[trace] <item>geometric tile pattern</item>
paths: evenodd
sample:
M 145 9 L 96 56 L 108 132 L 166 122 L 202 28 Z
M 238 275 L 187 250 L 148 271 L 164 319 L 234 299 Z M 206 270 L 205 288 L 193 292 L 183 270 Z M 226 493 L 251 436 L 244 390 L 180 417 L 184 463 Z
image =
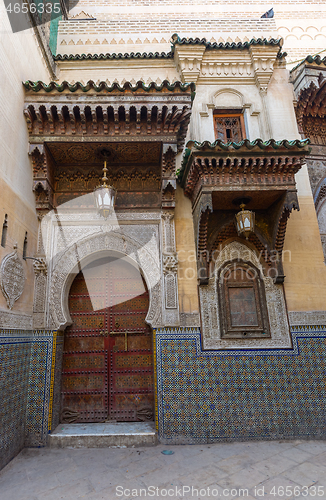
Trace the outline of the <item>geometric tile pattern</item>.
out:
M 50 387 L 52 368 L 52 360 L 53 332 L 45 331 L 38 331 L 33 338 L 31 353 L 29 382 L 27 408 L 26 411 L 26 433 L 25 446 L 45 446 L 48 432 L 49 407 L 50 401 Z
M 240 439 L 245 440 L 295 438 L 326 438 L 326 326 L 292 326 L 293 349 L 258 350 L 203 351 L 201 345 L 201 334 L 199 328 L 171 328 L 159 329 L 154 332 L 157 398 L 157 422 L 160 441 L 166 443 L 200 443 Z M 53 421 L 49 429 L 49 408 L 53 407 L 53 414 L 58 416 L 59 400 L 60 361 L 63 337 L 52 331 L 34 331 L 2 330 L 0 334 L 0 386 L 1 394 L 0 417 L 0 444 L 2 451 L 0 459 L 0 469 L 24 446 L 45 446 L 49 430 L 56 427 L 58 421 Z M 53 349 L 56 337 L 57 354 Z
M 29 367 L 31 344 L 31 334 L 30 338 L 12 339 L 0 337 L 0 393 L 1 397 L 0 414 L 0 447 L 1 451 L 0 458 L 0 469 L 24 447 L 25 432 L 25 420 L 28 389 Z
M 2 466 L 18 453 L 23 446 L 45 446 L 47 437 L 48 428 L 51 381 L 53 340 L 55 332 L 51 331 L 0 330 L 0 378 L 1 398 L 0 421 L 1 428 L 0 441 L 2 452 L 0 466 Z
M 299 437 L 304 438 L 326 438 L 326 328 L 319 326 L 301 326 L 292 328 L 293 349 L 212 351 L 202 351 L 200 330 L 196 328 L 173 329 L 169 328 L 156 330 L 157 381 L 158 427 L 160 441 L 164 443 L 202 443 L 232 440 L 282 439 Z

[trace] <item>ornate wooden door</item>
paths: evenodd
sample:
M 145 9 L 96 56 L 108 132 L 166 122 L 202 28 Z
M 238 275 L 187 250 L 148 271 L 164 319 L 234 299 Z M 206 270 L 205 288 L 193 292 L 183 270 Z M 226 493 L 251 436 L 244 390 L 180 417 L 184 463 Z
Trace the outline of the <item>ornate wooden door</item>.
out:
M 65 331 L 62 382 L 61 420 L 68 422 L 102 422 L 106 420 L 129 421 L 153 420 L 153 379 L 152 338 L 150 328 L 145 322 L 149 301 L 148 292 L 139 271 L 123 259 L 107 259 L 99 260 L 88 266 L 76 276 L 70 291 L 69 304 L 73 324 Z

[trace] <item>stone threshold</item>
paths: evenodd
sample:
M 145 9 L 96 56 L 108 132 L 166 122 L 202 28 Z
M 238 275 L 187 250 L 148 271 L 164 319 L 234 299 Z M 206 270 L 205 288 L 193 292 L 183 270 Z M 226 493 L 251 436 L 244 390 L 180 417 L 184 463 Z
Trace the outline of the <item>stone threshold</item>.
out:
M 154 422 L 122 422 L 114 423 L 110 422 L 104 423 L 68 424 L 61 424 L 50 434 L 48 440 L 49 447 L 54 448 L 102 448 L 107 447 L 120 448 L 144 446 L 153 446 L 157 444 L 157 435 Z

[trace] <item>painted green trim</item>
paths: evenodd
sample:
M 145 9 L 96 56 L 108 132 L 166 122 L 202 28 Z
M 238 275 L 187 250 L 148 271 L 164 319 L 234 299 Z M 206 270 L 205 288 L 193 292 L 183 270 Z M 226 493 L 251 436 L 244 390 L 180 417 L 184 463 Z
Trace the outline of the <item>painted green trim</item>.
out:
M 282 38 L 276 39 L 272 38 L 269 40 L 265 38 L 252 39 L 247 42 L 237 42 L 213 43 L 209 42 L 204 38 L 180 38 L 176 33 L 172 37 L 172 46 L 170 52 L 157 52 L 141 53 L 139 52 L 123 53 L 77 54 L 59 54 L 53 57 L 55 61 L 69 61 L 92 60 L 114 60 L 137 59 L 172 59 L 174 56 L 174 51 L 175 45 L 204 45 L 208 49 L 234 49 L 239 50 L 248 49 L 251 45 L 272 46 L 279 46 L 280 50 L 277 56 L 278 58 L 282 58 L 286 56 L 286 52 L 281 52 Z
M 310 143 L 310 139 L 300 140 L 294 140 L 290 141 L 286 140 L 277 141 L 273 139 L 267 141 L 263 141 L 263 140 L 259 138 L 253 141 L 249 141 L 249 139 L 246 139 L 237 143 L 233 142 L 224 143 L 220 140 L 217 140 L 212 143 L 208 141 L 199 142 L 195 141 L 188 141 L 186 147 L 195 149 L 200 150 L 215 149 L 218 147 L 226 151 L 230 151 L 233 149 L 237 150 L 245 147 L 250 150 L 257 146 L 261 149 L 264 150 L 270 147 L 277 149 L 284 148 L 289 149 L 298 148 L 302 148 Z
M 52 81 L 48 84 L 41 81 L 34 82 L 29 80 L 22 83 L 26 90 L 37 92 L 42 90 L 48 93 L 54 90 L 60 92 L 67 90 L 71 92 L 75 92 L 80 89 L 83 92 L 87 92 L 90 90 L 94 90 L 97 92 L 105 91 L 110 92 L 116 91 L 123 92 L 127 90 L 134 92 L 140 89 L 147 92 L 154 90 L 159 92 L 165 89 L 172 91 L 177 89 L 183 92 L 190 90 L 192 94 L 192 99 L 194 98 L 194 94 L 196 87 L 194 83 L 182 83 L 178 81 L 171 84 L 165 79 L 160 86 L 153 82 L 147 85 L 145 85 L 142 81 L 138 81 L 134 86 L 129 82 L 125 82 L 123 86 L 120 86 L 117 82 L 109 86 L 106 82 L 102 81 L 98 85 L 92 80 L 88 81 L 86 85 L 83 85 L 80 81 L 72 84 L 66 81 L 59 83 Z
M 275 39 L 273 38 L 269 39 L 263 38 L 254 38 L 249 41 L 243 42 L 219 42 L 221 43 L 215 42 L 213 43 L 206 40 L 206 38 L 180 38 L 177 33 L 172 36 L 172 45 L 204 45 L 208 49 L 236 49 L 240 50 L 247 49 L 252 45 L 271 46 L 277 46 L 282 47 L 283 42 L 282 38 Z
M 56 17 L 52 18 L 50 24 L 50 25 L 49 46 L 52 54 L 53 54 L 55 60 L 56 49 L 57 51 L 57 46 L 58 30 L 59 22 L 62 18 L 62 15 L 58 16 L 57 14 Z
M 69 54 L 71 55 L 65 54 L 61 55 L 61 54 L 54 56 L 54 61 L 69 61 L 92 60 L 110 60 L 141 59 L 173 59 L 173 52 L 160 52 L 162 53 L 156 52 L 142 53 L 138 52 L 136 53 L 132 52 L 130 53 L 117 53 L 85 54 Z
M 325 65 L 326 67 L 326 56 L 323 58 L 322 58 L 318 55 L 314 56 L 308 55 L 307 57 L 298 63 L 295 67 L 291 69 L 291 73 L 297 69 L 300 65 L 306 62 L 310 64 Z

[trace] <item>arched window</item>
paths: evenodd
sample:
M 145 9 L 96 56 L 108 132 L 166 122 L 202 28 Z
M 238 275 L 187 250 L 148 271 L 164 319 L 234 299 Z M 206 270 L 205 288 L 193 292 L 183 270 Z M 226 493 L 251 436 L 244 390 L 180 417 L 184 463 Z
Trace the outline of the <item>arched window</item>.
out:
M 8 225 L 8 216 L 6 213 L 5 216 L 2 229 L 1 242 L 1 246 L 4 247 L 6 246 L 7 233 Z
M 270 331 L 265 297 L 264 286 L 258 269 L 251 264 L 243 261 L 233 261 L 226 264 L 220 271 L 218 282 L 219 302 L 221 333 L 222 338 L 270 337 Z

